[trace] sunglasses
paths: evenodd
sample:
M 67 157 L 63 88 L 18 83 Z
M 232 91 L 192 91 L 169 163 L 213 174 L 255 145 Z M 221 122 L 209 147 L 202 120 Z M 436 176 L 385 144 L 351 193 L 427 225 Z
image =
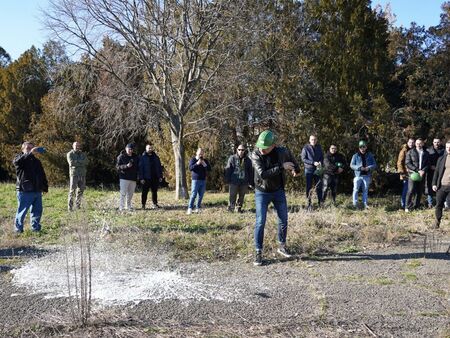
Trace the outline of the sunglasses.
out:
M 239 151 L 245 151 L 245 149 L 236 149 Z

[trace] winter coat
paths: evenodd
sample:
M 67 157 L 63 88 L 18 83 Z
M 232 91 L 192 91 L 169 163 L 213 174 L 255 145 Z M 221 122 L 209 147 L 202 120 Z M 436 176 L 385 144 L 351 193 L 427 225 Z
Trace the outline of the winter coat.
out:
M 206 167 L 205 168 L 202 164 L 198 165 L 197 162 L 198 161 L 196 157 L 195 156 L 190 160 L 189 165 L 189 169 L 191 172 L 191 176 L 192 180 L 206 180 L 207 172 L 211 171 L 211 167 L 209 163 L 205 158 L 204 161 L 206 163 Z
M 253 172 L 252 163 L 249 157 L 245 155 L 242 159 L 236 154 L 229 157 L 225 170 L 225 182 L 230 184 L 239 185 L 253 185 Z
M 279 189 L 284 189 L 286 179 L 285 176 L 285 171 L 283 167 L 283 162 L 292 162 L 294 165 L 294 169 L 296 173 L 300 173 L 300 168 L 291 152 L 287 149 L 283 147 L 275 147 L 272 151 L 277 153 L 277 160 L 273 162 L 270 154 L 266 155 L 262 155 L 259 149 L 257 148 L 251 153 L 251 158 L 254 170 L 254 185 L 257 190 L 264 192 L 273 192 Z M 279 182 L 278 178 L 281 174 L 281 187 L 274 186 Z
M 45 172 L 42 165 L 41 161 L 35 157 L 32 153 L 27 153 L 25 154 L 20 154 L 15 157 L 13 161 L 14 167 L 15 165 L 17 179 L 16 180 L 16 190 L 23 192 L 48 192 L 48 183 Z
M 139 157 L 134 154 L 131 156 L 128 155 L 124 149 L 117 158 L 116 167 L 119 173 L 119 178 L 121 179 L 135 181 L 137 180 L 139 164 Z M 133 163 L 131 167 L 127 167 L 129 162 Z
M 321 147 L 320 144 L 316 144 L 314 147 L 310 144 L 306 144 L 303 148 L 301 154 L 301 159 L 304 164 L 305 170 L 312 172 L 317 169 L 314 165 L 314 162 L 319 162 L 323 165 L 323 152 Z
M 442 180 L 445 170 L 445 165 L 447 160 L 447 156 L 450 156 L 450 154 L 445 151 L 444 152 L 443 156 L 439 157 L 438 162 L 437 162 L 432 181 L 432 186 L 437 186 L 437 189 L 440 189 Z
M 139 169 L 138 174 L 139 180 L 160 180 L 163 176 L 161 163 L 159 157 L 153 151 L 150 155 L 145 151 L 141 156 L 139 160 Z
M 354 172 L 355 177 L 360 177 L 361 175 L 361 168 L 363 164 L 362 158 L 360 152 L 356 152 L 352 157 L 350 166 L 351 168 Z M 373 171 L 377 168 L 377 165 L 374 157 L 372 153 L 368 152 L 366 152 L 366 165 L 369 169 L 367 172 L 367 176 L 371 176 Z
M 432 146 L 431 146 L 427 148 L 427 151 L 429 155 L 429 158 L 428 162 L 429 166 L 429 170 L 431 170 L 431 166 L 436 166 L 438 160 L 445 152 L 445 148 L 443 147 L 442 146 L 437 149 L 436 149 Z
M 69 173 L 71 177 L 74 176 L 86 176 L 87 167 L 88 161 L 88 159 L 85 153 L 80 151 L 79 151 L 72 150 L 67 153 L 67 161 L 69 165 Z
M 398 156 L 397 163 L 397 171 L 400 175 L 400 180 L 404 180 L 408 178 L 408 173 L 405 162 L 407 152 L 412 149 L 410 148 L 409 148 L 407 144 L 404 144 L 401 149 Z
M 344 168 L 345 166 L 345 159 L 342 154 L 338 153 L 333 154 L 329 151 L 325 154 L 324 159 L 324 174 L 333 175 L 339 174 L 338 173 L 338 169 L 340 168 Z M 341 162 L 341 166 L 338 167 L 336 164 Z
M 426 172 L 428 171 L 429 160 L 429 156 L 428 152 L 424 149 L 423 150 L 422 164 L 420 168 L 419 165 L 419 154 L 416 148 L 414 148 L 407 152 L 405 161 L 407 169 L 409 173 L 416 172 L 420 170 L 422 170 Z

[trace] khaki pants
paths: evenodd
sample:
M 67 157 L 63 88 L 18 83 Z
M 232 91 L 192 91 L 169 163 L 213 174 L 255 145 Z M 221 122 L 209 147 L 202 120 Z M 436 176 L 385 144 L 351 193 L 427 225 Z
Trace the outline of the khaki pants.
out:
M 119 210 L 123 210 L 125 208 L 129 210 L 132 210 L 132 199 L 136 186 L 136 181 L 132 180 L 130 180 L 120 179 L 120 199 Z
M 74 195 L 76 194 L 75 198 L 76 208 L 80 208 L 82 196 L 84 191 L 86 187 L 86 177 L 84 176 L 80 176 L 74 175 L 76 176 L 70 176 L 69 188 L 68 201 L 68 210 L 71 211 L 73 210 L 73 203 Z

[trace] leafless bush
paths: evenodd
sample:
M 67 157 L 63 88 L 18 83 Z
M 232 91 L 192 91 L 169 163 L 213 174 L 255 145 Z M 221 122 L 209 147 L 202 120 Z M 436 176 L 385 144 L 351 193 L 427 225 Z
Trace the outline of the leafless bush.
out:
M 72 319 L 76 325 L 86 326 L 91 315 L 91 305 L 92 275 L 91 252 L 91 245 L 88 226 L 86 222 L 86 218 L 82 217 L 83 210 L 73 214 L 73 218 L 72 233 L 73 237 L 68 244 L 67 238 L 64 239 L 65 247 L 66 266 L 67 278 L 67 285 L 69 296 L 70 308 Z

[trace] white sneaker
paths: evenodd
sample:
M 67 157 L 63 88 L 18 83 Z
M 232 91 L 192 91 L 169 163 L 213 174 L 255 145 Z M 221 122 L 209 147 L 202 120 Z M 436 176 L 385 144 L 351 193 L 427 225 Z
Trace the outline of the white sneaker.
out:
M 408 213 L 411 211 L 407 208 L 405 208 L 405 212 Z
M 188 208 L 186 213 L 187 215 L 191 215 L 192 213 L 192 209 L 190 208 Z
M 198 208 L 197 207 L 194 211 L 194 213 L 198 213 L 196 214 L 200 213 L 200 209 Z

